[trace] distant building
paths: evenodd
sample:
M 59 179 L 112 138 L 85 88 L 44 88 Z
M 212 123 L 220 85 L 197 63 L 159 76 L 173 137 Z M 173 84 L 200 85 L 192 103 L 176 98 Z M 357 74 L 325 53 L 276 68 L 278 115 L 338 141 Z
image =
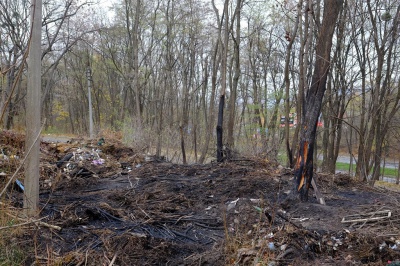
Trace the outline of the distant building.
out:
M 289 127 L 296 127 L 298 123 L 297 116 L 297 114 L 295 113 L 290 113 L 289 116 Z M 285 127 L 285 124 L 286 120 L 285 116 L 281 116 L 280 121 L 280 127 Z M 320 116 L 317 123 L 317 127 L 323 127 L 324 123 L 323 125 L 322 117 Z

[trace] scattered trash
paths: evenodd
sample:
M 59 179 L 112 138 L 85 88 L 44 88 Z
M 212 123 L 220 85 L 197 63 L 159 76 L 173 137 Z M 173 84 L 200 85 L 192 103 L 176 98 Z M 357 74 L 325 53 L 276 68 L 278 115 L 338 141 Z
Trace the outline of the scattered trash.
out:
M 302 222 L 309 220 L 311 219 L 306 217 L 305 217 L 302 217 L 298 218 L 292 218 L 292 220 Z
M 102 138 L 100 138 L 97 144 L 98 146 L 102 146 L 105 142 L 105 140 L 102 136 Z
M 207 206 L 209 207 L 205 208 L 206 212 L 208 210 L 212 210 L 210 209 L 215 208 L 215 205 L 210 205 L 212 206 Z
M 264 212 L 263 211 L 262 208 L 261 208 L 257 206 L 253 206 L 257 212 L 258 211 L 260 213 Z
M 2 159 L 6 161 L 10 160 L 9 159 L 8 156 L 3 153 L 1 154 L 0 155 L 0 159 Z
M 387 246 L 386 242 L 382 242 L 379 246 L 379 250 L 380 252 L 384 251 L 387 247 Z
M 92 163 L 94 165 L 101 165 L 105 163 L 105 160 L 100 158 L 100 159 L 93 160 Z
M 256 199 L 250 198 L 250 201 L 254 203 L 261 203 L 261 199 Z
M 60 168 L 73 157 L 73 153 L 69 153 L 65 155 L 62 159 L 57 162 L 56 161 L 56 165 L 59 169 Z
M 56 166 L 59 168 L 62 168 L 63 172 L 67 174 L 71 177 L 79 176 L 84 177 L 90 176 L 96 173 L 96 169 L 92 167 L 96 167 L 104 165 L 106 162 L 106 160 L 100 157 L 101 150 L 97 149 L 83 148 L 80 147 L 76 148 L 69 148 L 70 152 L 67 153 L 63 158 L 56 162 Z
M 21 181 L 20 182 L 17 178 L 15 182 L 21 193 L 22 192 L 24 191 L 24 186 Z
M 45 186 L 52 187 L 52 180 L 50 179 L 45 179 L 47 180 L 43 180 L 45 181 L 43 182 Z
M 273 242 L 269 242 L 268 245 L 269 250 L 274 251 L 276 250 L 275 246 Z
M 239 200 L 239 198 L 235 200 L 230 202 L 227 207 L 227 211 L 228 211 L 234 208 Z

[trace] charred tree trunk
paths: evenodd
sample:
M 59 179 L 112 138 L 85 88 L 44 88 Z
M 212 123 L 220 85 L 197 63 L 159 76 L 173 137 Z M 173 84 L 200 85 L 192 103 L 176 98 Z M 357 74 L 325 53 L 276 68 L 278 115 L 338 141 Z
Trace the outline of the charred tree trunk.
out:
M 300 194 L 300 198 L 303 202 L 308 200 L 308 192 L 313 176 L 313 156 L 315 143 L 317 123 L 321 108 L 322 101 L 326 88 L 326 83 L 330 65 L 330 53 L 332 45 L 332 39 L 337 19 L 340 11 L 343 4 L 343 0 L 324 0 L 324 10 L 323 21 L 319 33 L 316 49 L 316 58 L 311 86 L 306 95 L 304 110 L 304 116 L 302 120 L 298 151 L 297 161 L 295 167 L 295 173 L 296 191 Z
M 222 51 L 221 77 L 221 87 L 219 107 L 218 114 L 218 120 L 216 129 L 217 139 L 217 161 L 220 162 L 224 160 L 223 151 L 223 123 L 224 109 L 226 89 L 226 85 L 227 63 L 227 56 L 229 28 L 228 21 L 229 21 L 228 16 L 228 6 L 229 0 L 225 0 L 224 7 L 223 17 L 224 21 L 224 31 Z
M 180 126 L 180 136 L 181 140 L 180 145 L 181 143 L 182 158 L 182 162 L 183 164 L 187 164 L 187 161 L 185 148 L 184 135 L 184 131 L 182 126 Z
M 223 116 L 224 110 L 225 96 L 224 94 L 220 96 L 219 108 L 218 113 L 218 120 L 216 129 L 217 139 L 217 161 L 219 162 L 223 161 L 224 157 L 223 150 Z

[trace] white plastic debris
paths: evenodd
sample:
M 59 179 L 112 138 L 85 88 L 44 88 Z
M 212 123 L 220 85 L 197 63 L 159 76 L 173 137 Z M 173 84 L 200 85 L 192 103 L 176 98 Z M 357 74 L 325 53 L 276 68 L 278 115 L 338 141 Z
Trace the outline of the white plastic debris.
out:
M 95 165 L 101 165 L 105 163 L 105 160 L 100 158 L 98 159 L 96 159 L 92 161 L 92 164 Z
M 241 198 L 239 198 L 235 200 L 230 202 L 227 207 L 227 211 L 228 211 L 234 208 L 239 200 Z
M 383 251 L 387 246 L 386 242 L 382 242 L 379 246 L 379 251 Z
M 273 242 L 269 242 L 268 245 L 269 250 L 274 251 L 276 249 L 275 246 Z
M 254 199 L 250 198 L 250 201 L 254 203 L 260 203 L 261 201 L 261 199 Z

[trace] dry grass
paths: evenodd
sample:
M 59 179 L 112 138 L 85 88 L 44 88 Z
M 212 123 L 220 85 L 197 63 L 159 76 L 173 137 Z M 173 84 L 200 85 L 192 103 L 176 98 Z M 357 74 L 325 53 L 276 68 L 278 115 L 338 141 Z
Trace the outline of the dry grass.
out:
M 380 187 L 385 188 L 389 190 L 395 191 L 396 192 L 400 192 L 400 185 L 398 184 L 392 183 L 381 181 L 375 181 L 375 182 L 374 186 L 376 187 Z
M 0 204 L 0 265 L 22 265 L 25 260 L 28 251 L 20 241 L 20 240 L 24 233 L 25 227 L 23 226 L 19 226 L 20 222 L 18 218 L 21 215 L 22 211 L 12 207 L 10 203 L 6 201 L 2 200 Z
M 228 224 L 226 221 L 226 217 L 224 218 L 225 238 L 225 245 L 226 265 L 255 265 L 259 266 L 263 265 L 267 265 L 276 258 L 275 252 L 271 250 L 268 245 L 271 240 L 271 234 L 273 229 L 270 224 L 263 216 L 262 208 L 256 208 L 253 210 L 259 214 L 259 222 L 253 225 L 251 230 L 243 225 L 241 227 L 239 221 L 234 221 L 233 226 Z
M 115 131 L 108 129 L 104 129 L 103 131 L 102 129 L 98 135 L 100 137 L 104 137 L 106 139 L 112 139 L 121 141 L 123 137 L 123 133 L 120 131 Z

